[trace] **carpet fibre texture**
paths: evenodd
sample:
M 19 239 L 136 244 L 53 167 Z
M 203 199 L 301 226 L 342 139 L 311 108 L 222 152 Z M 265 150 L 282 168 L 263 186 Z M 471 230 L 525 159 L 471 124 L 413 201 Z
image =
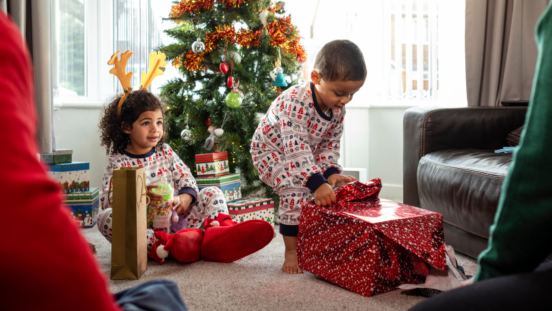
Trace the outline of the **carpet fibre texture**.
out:
M 284 254 L 283 238 L 279 234 L 267 247 L 252 255 L 232 263 L 217 263 L 201 261 L 191 264 L 182 264 L 173 260 L 167 260 L 162 266 L 150 259 L 147 270 L 139 280 L 122 280 L 110 281 L 110 288 L 112 292 L 123 290 L 153 279 L 167 279 L 177 283 L 181 294 L 189 310 L 193 311 L 206 310 L 210 311 L 217 310 L 342 310 L 406 310 L 426 298 L 415 296 L 410 296 L 399 290 L 367 298 L 332 284 L 312 274 L 306 272 L 301 275 L 291 275 L 281 271 Z M 102 270 L 109 276 L 111 257 L 111 245 L 95 228 L 84 230 L 85 235 L 91 243 L 95 244 L 97 249 L 96 255 Z M 458 263 L 465 268 L 467 274 L 472 275 L 476 272 L 477 266 L 476 260 L 458 253 Z

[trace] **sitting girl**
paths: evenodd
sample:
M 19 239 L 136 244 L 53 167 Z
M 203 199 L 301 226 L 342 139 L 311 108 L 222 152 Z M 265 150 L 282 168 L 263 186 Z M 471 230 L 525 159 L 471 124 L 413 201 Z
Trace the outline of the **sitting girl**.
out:
M 151 191 L 163 177 L 174 187 L 180 202 L 174 207 L 179 217 L 178 223 L 172 223 L 171 230 L 174 233 L 187 228 L 200 228 L 207 219 L 206 224 L 211 224 L 213 219 L 230 219 L 224 196 L 219 188 L 209 187 L 199 191 L 196 182 L 189 169 L 172 149 L 168 145 L 163 143 L 164 125 L 164 109 L 158 98 L 144 88 L 136 91 L 128 92 L 119 110 L 120 96 L 112 101 L 106 109 L 100 124 L 102 144 L 111 156 L 105 169 L 102 188 L 101 204 L 103 211 L 98 217 L 97 225 L 102 235 L 111 242 L 112 213 L 109 203 L 112 199 L 109 195 L 109 185 L 114 169 L 121 167 L 145 167 L 146 173 L 147 194 L 151 202 L 162 201 L 162 196 Z M 267 226 L 248 226 L 250 230 L 235 230 L 220 234 L 227 234 L 226 238 L 236 243 L 236 248 L 244 249 L 238 245 L 246 242 L 249 246 L 247 252 L 242 252 L 238 257 L 234 254 L 216 254 L 217 261 L 232 261 L 256 252 L 268 244 L 273 236 L 273 228 L 267 223 L 271 231 L 267 235 Z M 160 236 L 148 228 L 148 252 L 155 244 L 154 251 L 158 246 Z M 189 243 L 173 244 L 171 248 L 190 247 Z M 205 235 L 205 239 L 198 241 L 194 248 L 199 255 L 199 244 L 208 239 Z M 231 221 L 221 222 L 221 226 L 238 224 Z M 149 252 L 151 258 L 161 261 L 153 252 Z M 155 208 L 155 204 L 151 203 L 149 208 Z M 163 241 L 166 235 L 162 235 Z M 178 252 L 186 252 L 182 249 Z

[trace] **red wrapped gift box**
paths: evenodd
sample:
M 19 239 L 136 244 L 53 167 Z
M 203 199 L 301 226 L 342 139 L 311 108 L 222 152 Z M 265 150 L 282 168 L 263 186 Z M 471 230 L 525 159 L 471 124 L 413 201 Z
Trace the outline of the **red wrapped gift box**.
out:
M 428 272 L 428 264 L 446 272 L 445 246 L 441 214 L 384 199 L 377 199 L 382 184 L 378 178 L 367 183 L 353 182 L 336 191 L 337 202 L 327 207 L 316 206 L 313 201 L 305 202 L 302 208 L 299 230 L 297 253 L 301 269 L 310 272 L 335 284 L 367 297 L 396 289 L 400 284 L 418 284 L 423 283 Z

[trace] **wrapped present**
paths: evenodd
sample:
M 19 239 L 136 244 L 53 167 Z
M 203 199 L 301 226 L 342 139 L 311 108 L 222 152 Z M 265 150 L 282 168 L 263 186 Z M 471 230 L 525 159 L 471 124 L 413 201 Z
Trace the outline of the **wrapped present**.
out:
M 196 180 L 198 187 L 200 191 L 204 188 L 209 187 L 219 187 L 224 194 L 227 203 L 236 201 L 241 199 L 241 189 L 240 174 L 229 174 L 217 177 L 198 177 Z
M 61 150 L 57 150 L 50 154 L 43 154 L 42 157 L 45 163 L 50 164 L 59 164 L 72 163 L 72 158 L 73 150 L 67 149 L 63 149 Z
M 243 222 L 247 220 L 256 219 L 264 220 L 274 225 L 275 214 L 274 213 L 274 200 L 270 198 L 254 198 L 250 199 L 243 199 L 227 204 L 230 215 L 234 221 Z
M 204 154 L 199 154 L 195 156 L 196 160 L 196 169 L 198 177 L 216 177 L 230 174 L 228 158 L 227 151 L 223 152 L 220 152 Z
M 49 165 L 49 174 L 60 183 L 63 193 L 69 194 L 70 193 L 82 192 L 86 192 L 90 190 L 89 184 L 90 182 L 89 163 L 85 162 L 71 162 L 73 163 L 59 164 Z
M 94 226 L 99 212 L 99 188 L 95 187 L 91 187 L 89 191 L 81 192 L 70 193 L 66 195 L 65 199 L 65 203 L 71 210 L 71 214 L 78 226 L 85 228 L 90 228 Z
M 402 284 L 420 284 L 424 282 L 431 266 L 446 272 L 446 262 L 442 215 L 434 212 L 383 199 L 377 199 L 382 184 L 378 178 L 365 184 L 358 182 L 350 183 L 336 191 L 337 202 L 327 207 L 316 206 L 313 201 L 307 201 L 302 205 L 297 251 L 300 267 L 335 284 L 367 297 L 393 290 Z

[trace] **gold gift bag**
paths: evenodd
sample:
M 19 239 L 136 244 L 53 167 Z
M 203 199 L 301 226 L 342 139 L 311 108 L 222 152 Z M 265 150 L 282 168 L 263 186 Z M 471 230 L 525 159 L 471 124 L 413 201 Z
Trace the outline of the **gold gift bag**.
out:
M 114 170 L 112 180 L 113 194 L 112 209 L 112 249 L 111 272 L 111 279 L 139 279 L 147 268 L 147 212 L 146 205 L 149 204 L 149 197 L 147 197 L 145 168 L 127 167 L 123 167 Z M 111 184 L 109 190 L 111 193 Z

